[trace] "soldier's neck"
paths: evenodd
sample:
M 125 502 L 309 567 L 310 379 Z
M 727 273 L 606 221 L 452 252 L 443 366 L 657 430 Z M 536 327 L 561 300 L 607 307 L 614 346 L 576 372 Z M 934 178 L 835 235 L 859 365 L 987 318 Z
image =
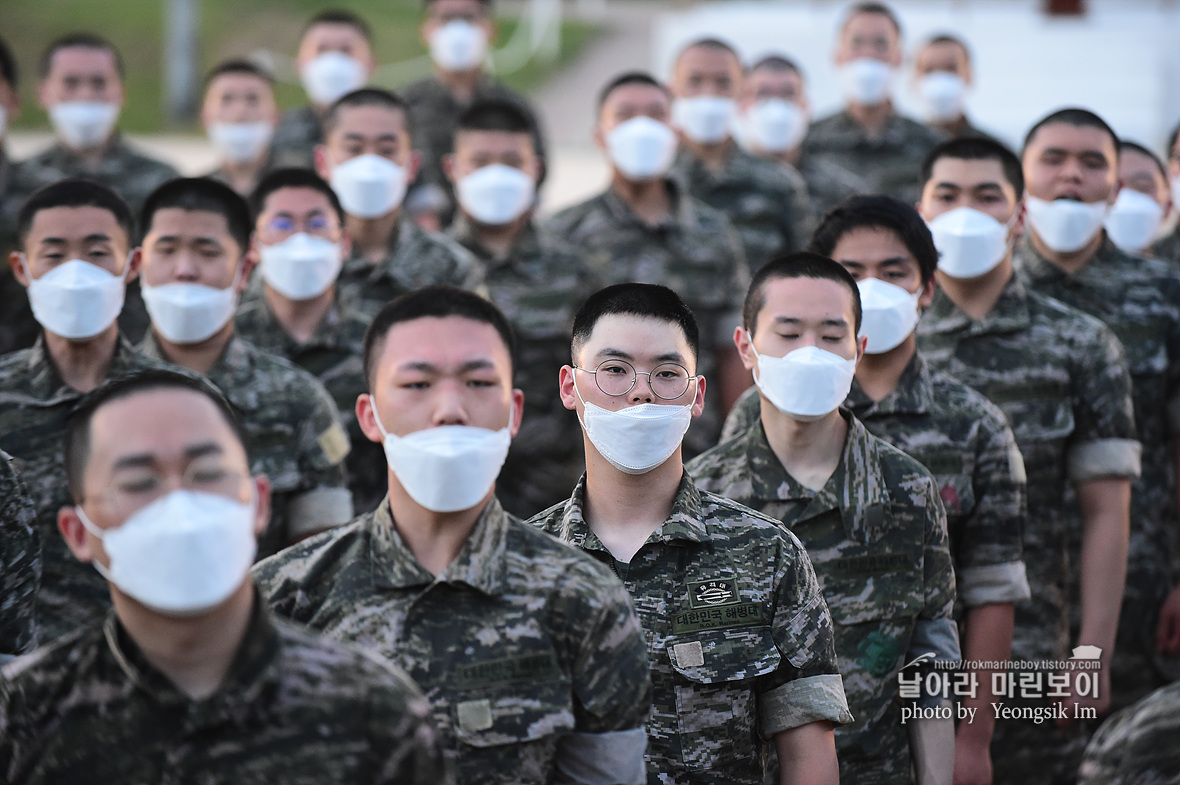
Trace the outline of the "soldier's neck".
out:
M 665 462 L 647 473 L 636 475 L 624 473 L 609 463 L 590 445 L 587 451 L 587 467 L 583 513 L 587 524 L 617 560 L 628 563 L 652 534 L 660 528 L 671 513 L 683 474 L 683 465 L 680 448 Z
M 113 135 L 96 146 L 83 149 L 67 147 L 73 155 L 77 157 L 81 162 L 84 168 L 88 170 L 94 170 L 98 169 L 107 153 L 108 149 L 113 145 L 114 136 Z
M 981 276 L 969 279 L 954 278 L 937 269 L 935 274 L 938 285 L 949 299 L 964 313 L 975 321 L 980 321 L 993 310 L 1013 275 L 1012 258 L 1009 252 L 996 268 Z
M 761 402 L 761 419 L 771 448 L 788 474 L 803 486 L 813 490 L 821 490 L 838 467 L 848 433 L 848 425 L 837 410 L 816 421 L 806 422 L 794 419 L 781 412 L 770 402 L 764 398 Z
M 99 335 L 85 341 L 73 341 L 45 330 L 43 334 L 47 353 L 63 382 L 71 388 L 85 393 L 94 390 L 105 380 L 118 343 L 118 325 L 113 323 Z
M 252 192 L 257 185 L 267 157 L 265 153 L 256 160 L 244 163 L 223 162 L 221 168 L 231 188 L 240 195 L 247 196 Z
M 510 223 L 502 225 L 489 225 L 480 223 L 464 213 L 466 220 L 471 227 L 480 246 L 492 254 L 494 259 L 501 260 L 508 258 L 521 232 L 530 219 L 531 211 Z
M 232 316 L 219 331 L 209 338 L 196 343 L 185 344 L 173 343 L 162 337 L 158 331 L 154 332 L 154 336 L 164 358 L 170 362 L 202 376 L 207 375 L 223 354 L 233 335 L 234 323 Z
M 802 151 L 802 144 L 794 148 L 770 155 L 773 159 L 796 168 L 800 160 Z
M 638 182 L 626 180 L 616 172 L 613 177 L 611 187 L 626 204 L 647 224 L 656 225 L 667 219 L 671 212 L 672 204 L 667 185 L 662 178 Z
M 1030 240 L 1033 247 L 1039 254 L 1056 267 L 1069 274 L 1074 274 L 1084 267 L 1097 253 L 1102 244 L 1105 237 L 1105 231 L 1099 231 L 1095 237 L 1080 250 L 1070 253 L 1056 252 L 1049 248 L 1041 239 L 1034 229 L 1030 233 Z
M 864 354 L 856 370 L 855 377 L 862 390 L 875 402 L 880 401 L 896 390 L 904 371 L 916 353 L 916 336 L 912 332 L 899 346 L 887 352 L 876 354 Z
M 968 123 L 965 115 L 961 114 L 955 119 L 944 122 L 928 122 L 927 126 L 937 131 L 943 132 L 949 137 L 956 137 L 963 134 L 968 129 Z
M 421 506 L 408 495 L 391 471 L 389 477 L 389 504 L 394 527 L 416 560 L 433 575 L 439 576 L 461 552 L 492 496 L 492 491 L 479 503 L 471 509 L 445 513 L 434 512 Z
M 335 287 L 331 286 L 323 293 L 307 300 L 292 300 L 278 293 L 267 283 L 264 287 L 264 297 L 268 306 L 283 329 L 295 340 L 300 343 L 307 343 L 333 306 L 335 295 Z
M 352 238 L 353 246 L 361 256 L 373 265 L 380 263 L 388 254 L 391 247 L 395 241 L 403 208 L 399 207 L 389 214 L 372 219 L 362 218 L 346 214 L 346 227 L 348 235 Z
M 707 168 L 715 172 L 723 170 L 730 158 L 734 144 L 728 137 L 722 143 L 707 145 L 693 142 L 685 137 L 682 137 L 682 144 Z
M 250 580 L 246 580 L 230 598 L 210 612 L 194 617 L 177 618 L 163 615 L 149 609 L 116 590 L 112 594 L 115 611 L 125 631 L 138 647 L 146 659 L 181 691 L 194 700 L 204 699 L 216 692 L 224 680 L 246 636 L 253 611 L 254 589 Z
M 457 72 L 437 70 L 436 75 L 439 80 L 459 103 L 466 104 L 472 100 L 483 74 L 482 68 L 477 68 L 467 71 Z
M 888 100 L 881 104 L 873 106 L 868 106 L 849 103 L 847 107 L 848 112 L 855 122 L 859 125 L 871 136 L 878 135 L 894 113 L 893 104 Z

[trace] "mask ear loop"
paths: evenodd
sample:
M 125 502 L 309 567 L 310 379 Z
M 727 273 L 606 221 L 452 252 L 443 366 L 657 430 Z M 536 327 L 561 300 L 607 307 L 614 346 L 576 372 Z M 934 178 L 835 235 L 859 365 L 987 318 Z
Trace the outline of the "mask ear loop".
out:
M 105 531 L 92 522 L 83 509 L 81 505 L 75 505 L 75 509 L 80 521 L 85 529 L 102 542 L 105 537 Z M 111 583 L 114 583 L 110 570 L 96 559 L 92 558 L 90 563 L 97 572 L 106 580 Z

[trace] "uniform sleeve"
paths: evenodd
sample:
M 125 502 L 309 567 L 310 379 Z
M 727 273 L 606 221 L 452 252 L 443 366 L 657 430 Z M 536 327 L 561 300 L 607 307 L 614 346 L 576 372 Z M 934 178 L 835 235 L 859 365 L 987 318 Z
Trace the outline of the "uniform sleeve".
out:
M 1180 437 L 1180 272 L 1169 275 L 1164 287 L 1171 321 L 1166 343 L 1167 358 L 1166 379 L 1166 412 L 1169 434 L 1172 438 Z
M 0 655 L 14 655 L 32 650 L 36 637 L 35 599 L 40 586 L 42 565 L 40 537 L 33 524 L 35 512 L 33 505 L 8 456 L 0 451 Z
M 379 775 L 372 781 L 377 785 L 455 785 L 455 772 L 445 759 L 438 733 L 430 722 L 430 705 L 406 677 L 400 676 L 396 685 L 381 685 L 371 690 L 370 709 L 370 746 L 377 760 Z
M 295 540 L 350 520 L 352 516 L 351 495 L 348 488 L 345 460 L 351 448 L 347 433 L 341 424 L 335 403 L 316 378 L 307 378 L 312 390 L 309 396 L 310 410 L 306 414 L 301 431 L 300 460 L 301 481 L 297 492 L 290 496 L 286 509 L 288 536 Z
M 925 519 L 923 565 L 924 606 L 919 614 L 910 648 L 913 654 L 932 651 L 938 660 L 957 661 L 961 658 L 957 636 L 951 616 L 956 593 L 956 581 L 950 554 L 945 511 L 932 479 L 925 475 L 921 480 L 922 495 L 925 499 L 922 508 Z M 914 652 L 917 645 L 923 646 L 922 652 Z M 945 633 L 949 628 L 951 637 Z
M 1067 474 L 1074 483 L 1105 477 L 1133 478 L 1139 476 L 1141 447 L 1136 434 L 1131 393 L 1131 380 L 1123 347 L 1108 327 L 1095 321 L 1096 332 L 1090 346 L 1081 347 L 1073 354 L 1078 360 L 1072 393 L 1075 416 L 1075 429 L 1067 449 Z
M 753 385 L 744 392 L 730 410 L 723 425 L 719 443 L 725 442 L 745 432 L 752 424 L 760 419 L 761 400 L 757 386 Z

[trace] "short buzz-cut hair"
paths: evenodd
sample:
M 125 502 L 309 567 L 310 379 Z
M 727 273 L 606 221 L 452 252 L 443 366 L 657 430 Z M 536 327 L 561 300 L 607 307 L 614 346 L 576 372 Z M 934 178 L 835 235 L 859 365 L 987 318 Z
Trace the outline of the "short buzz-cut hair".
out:
M 459 115 L 456 125 L 456 131 L 494 131 L 534 135 L 536 130 L 533 120 L 523 108 L 515 102 L 502 98 L 477 99 Z
M 676 58 L 677 62 L 689 49 L 701 48 L 727 52 L 736 59 L 740 68 L 742 65 L 742 58 L 734 46 L 718 37 L 709 36 L 694 39 L 689 41 L 679 48 Z
M 1120 141 L 1118 148 L 1120 153 L 1128 150 L 1136 152 L 1147 157 L 1154 163 L 1166 182 L 1170 181 L 1170 177 L 1165 163 L 1156 153 L 1145 146 L 1136 142 L 1124 139 Z
M 320 25 L 342 25 L 352 27 L 371 45 L 373 40 L 371 27 L 362 17 L 350 11 L 342 9 L 328 9 L 315 14 L 303 27 L 300 34 L 300 40 L 313 28 Z
M 2 38 L 0 38 L 0 79 L 6 82 L 15 92 L 19 87 L 19 72 L 16 60 L 7 42 Z
M 105 210 L 112 214 L 120 228 L 124 230 L 129 245 L 135 240 L 135 221 L 133 213 L 124 199 L 112 189 L 95 181 L 69 177 L 44 186 L 33 192 L 20 206 L 17 217 L 17 234 L 20 247 L 27 251 L 25 244 L 37 213 L 49 209 L 61 207 L 93 207 Z
M 621 315 L 655 319 L 675 325 L 682 331 L 689 346 L 695 363 L 699 356 L 700 335 L 698 323 L 691 309 L 675 291 L 663 285 L 631 282 L 609 286 L 594 293 L 581 306 L 574 318 L 572 330 L 571 356 L 575 364 L 579 353 L 592 334 L 595 326 L 602 317 L 612 315 Z
M 886 17 L 892 24 L 899 38 L 902 34 L 902 29 L 899 17 L 893 9 L 884 3 L 880 2 L 859 2 L 847 9 L 844 14 L 840 27 L 841 32 L 845 29 L 853 17 L 863 14 L 876 14 Z
M 1020 159 L 1008 148 L 1000 142 L 984 137 L 961 137 L 946 140 L 938 144 L 927 153 L 921 168 L 921 180 L 923 188 L 933 175 L 933 168 L 938 161 L 944 158 L 964 160 L 993 160 L 999 162 L 1004 175 L 1015 191 L 1017 199 L 1021 198 L 1024 192 L 1024 177 Z
M 802 251 L 775 257 L 762 266 L 753 276 L 743 305 L 743 326 L 752 337 L 756 330 L 758 316 L 766 303 L 765 287 L 769 282 L 782 279 L 808 278 L 831 280 L 846 286 L 851 293 L 853 308 L 854 330 L 859 335 L 862 319 L 862 309 L 859 289 L 856 280 L 842 265 L 828 257 L 809 251 Z
M 493 0 L 478 0 L 481 6 L 486 10 L 490 12 L 493 5 Z M 423 9 L 427 11 L 436 0 L 423 0 Z
M 1116 152 L 1116 160 L 1120 141 L 1116 132 L 1097 114 L 1087 109 L 1075 107 L 1069 107 L 1054 111 L 1037 122 L 1030 128 L 1023 142 L 1022 153 L 1026 152 L 1039 131 L 1046 126 L 1056 124 L 1062 124 L 1084 128 L 1096 128 L 1106 133 L 1111 139 Z
M 391 91 L 374 87 L 363 87 L 339 97 L 327 110 L 322 121 L 323 136 L 325 140 L 338 124 L 340 112 L 344 109 L 356 107 L 375 106 L 388 109 L 402 116 L 409 133 L 411 129 L 407 104 L 399 95 Z
M 244 255 L 249 248 L 253 226 L 249 207 L 243 197 L 227 186 L 208 178 L 176 178 L 162 184 L 147 197 L 141 210 L 140 225 L 144 236 L 150 233 L 154 216 L 159 210 L 172 208 L 196 212 L 206 212 L 224 216 L 229 233 Z
M 950 33 L 943 32 L 932 35 L 923 42 L 922 47 L 943 44 L 948 44 L 955 45 L 962 49 L 969 62 L 971 58 L 971 51 L 967 44 L 960 36 Z
M 338 197 L 330 185 L 313 170 L 300 167 L 291 167 L 273 170 L 262 179 L 249 196 L 249 204 L 253 220 L 257 220 L 265 208 L 268 198 L 276 191 L 287 188 L 299 188 L 313 190 L 324 196 L 337 216 L 341 227 L 345 224 L 345 214 Z
M 90 455 L 91 441 L 91 424 L 95 414 L 107 404 L 139 394 L 159 390 L 177 390 L 193 392 L 203 396 L 212 402 L 231 430 L 249 460 L 249 450 L 246 432 L 236 409 L 218 388 L 202 377 L 177 369 L 158 368 L 139 371 L 113 377 L 89 394 L 69 414 L 63 445 L 68 488 L 75 503 L 80 505 L 84 500 L 83 479 Z
M 491 325 L 499 335 L 508 353 L 511 367 L 515 368 L 516 341 L 512 327 L 503 312 L 490 301 L 470 291 L 447 285 L 434 285 L 415 290 L 402 295 L 385 304 L 375 315 L 366 331 L 363 342 L 363 367 L 369 391 L 374 392 L 378 367 L 389 331 L 398 324 L 424 318 L 438 318 L 457 317 Z
M 223 75 L 241 75 L 252 76 L 262 80 L 273 88 L 275 81 L 273 75 L 260 65 L 250 60 L 242 58 L 235 58 L 220 62 L 208 71 L 203 83 L 206 90 L 214 80 Z
M 1166 160 L 1171 161 L 1172 159 L 1177 157 L 1175 149 L 1178 140 L 1180 140 L 1180 124 L 1177 124 L 1173 129 L 1169 136 L 1167 145 L 1166 156 Z
M 627 85 L 636 84 L 651 86 L 661 90 L 671 101 L 671 94 L 668 88 L 649 73 L 638 71 L 629 71 L 618 75 L 606 84 L 600 92 L 597 101 L 597 109 L 599 114 L 612 93 L 619 88 Z
M 52 67 L 53 58 L 59 50 L 77 48 L 106 51 L 112 55 L 117 73 L 121 81 L 125 76 L 125 70 L 123 61 L 119 52 L 110 41 L 96 34 L 88 32 L 76 32 L 59 37 L 49 44 L 43 51 L 40 62 L 39 75 L 41 79 L 45 79 L 49 74 Z
M 809 242 L 807 250 L 824 257 L 833 258 L 833 252 L 842 237 L 859 228 L 880 229 L 891 232 L 902 242 L 918 264 L 922 285 L 927 284 L 933 277 L 938 263 L 938 252 L 927 224 L 912 206 L 892 197 L 884 195 L 858 195 L 849 197 L 832 208 L 822 217 Z
M 779 72 L 789 71 L 798 74 L 800 78 L 805 80 L 805 75 L 803 69 L 794 59 L 781 54 L 771 54 L 761 57 L 756 61 L 747 69 L 747 73 L 752 73 L 756 71 L 768 70 Z

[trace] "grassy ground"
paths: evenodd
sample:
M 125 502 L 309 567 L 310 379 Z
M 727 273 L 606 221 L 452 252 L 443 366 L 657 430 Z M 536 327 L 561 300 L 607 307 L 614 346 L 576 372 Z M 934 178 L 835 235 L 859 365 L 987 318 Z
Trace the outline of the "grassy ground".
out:
M 59 35 L 80 30 L 91 30 L 108 38 L 119 48 L 125 61 L 127 99 L 120 126 L 131 133 L 166 130 L 162 108 L 164 0 L 4 0 L 0 5 L 0 32 L 18 58 L 24 107 L 13 128 L 44 128 L 48 122 L 35 101 L 38 60 L 42 48 Z M 365 17 L 374 29 L 376 59 L 381 63 L 403 62 L 427 53 L 418 33 L 422 15 L 420 0 L 198 0 L 200 11 L 199 69 L 203 72 L 223 59 L 248 55 L 262 49 L 293 57 L 303 21 L 326 8 L 347 8 Z M 504 82 L 526 92 L 541 83 L 556 65 L 531 61 L 519 70 L 501 77 Z M 563 25 L 560 64 L 572 58 L 597 30 L 592 26 L 572 21 Z M 281 59 L 275 62 L 279 81 L 277 97 L 283 108 L 304 102 L 303 90 L 295 83 L 282 83 L 285 62 Z M 516 27 L 516 19 L 499 18 L 497 46 L 509 41 Z M 427 74 L 430 66 L 423 62 L 419 68 L 398 71 L 401 82 Z M 398 87 L 392 79 L 378 77 L 375 81 L 389 87 Z

